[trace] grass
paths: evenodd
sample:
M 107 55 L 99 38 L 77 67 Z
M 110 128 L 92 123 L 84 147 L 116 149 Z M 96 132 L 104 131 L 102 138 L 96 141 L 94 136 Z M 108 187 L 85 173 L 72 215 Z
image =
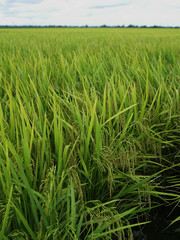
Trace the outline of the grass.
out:
M 136 226 L 145 224 L 149 221 L 139 221 L 151 208 L 163 203 L 167 205 L 174 203 L 179 207 L 180 195 L 178 189 L 180 182 L 179 174 L 180 116 L 179 82 L 180 78 L 180 33 L 178 29 L 0 29 L 0 187 L 0 239 L 55 239 L 133 239 L 132 230 Z

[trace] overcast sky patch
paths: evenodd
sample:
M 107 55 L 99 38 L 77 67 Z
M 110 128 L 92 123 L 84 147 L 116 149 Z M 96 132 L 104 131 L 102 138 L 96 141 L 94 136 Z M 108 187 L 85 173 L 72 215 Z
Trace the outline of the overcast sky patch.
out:
M 46 0 L 0 0 L 0 25 L 72 25 L 88 25 L 92 26 L 103 25 L 127 25 L 131 24 L 138 25 L 145 25 L 149 26 L 153 25 L 174 26 L 180 26 L 180 0 L 110 0 Z
M 92 9 L 100 9 L 109 8 L 113 8 L 121 6 L 126 6 L 130 4 L 128 3 L 121 3 L 117 4 L 107 5 L 102 5 L 90 7 Z
M 43 2 L 43 0 L 7 0 L 7 2 L 6 0 L 7 4 L 37 4 Z

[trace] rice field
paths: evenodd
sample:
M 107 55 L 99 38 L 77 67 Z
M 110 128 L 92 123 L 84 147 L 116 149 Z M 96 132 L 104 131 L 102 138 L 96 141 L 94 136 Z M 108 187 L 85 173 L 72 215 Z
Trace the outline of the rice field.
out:
M 105 29 L 101 28 L 43 29 L 35 29 L 0 29 L 0 239 L 7 240 L 86 240 L 135 239 L 133 233 L 134 229 L 142 229 L 152 220 L 149 216 L 151 210 L 160 206 L 171 206 L 177 214 L 168 225 L 179 223 L 180 217 L 180 95 L 180 29 Z

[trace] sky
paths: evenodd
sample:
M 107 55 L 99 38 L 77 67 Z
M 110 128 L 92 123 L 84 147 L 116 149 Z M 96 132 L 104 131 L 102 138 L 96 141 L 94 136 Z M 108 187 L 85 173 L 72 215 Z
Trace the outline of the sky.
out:
M 126 26 L 130 24 L 137 25 L 145 25 L 150 26 L 154 25 L 169 26 L 180 26 L 180 0 L 0 0 L 0 25 L 74 25 L 72 26 L 79 25 L 79 26 L 86 25 L 92 26 L 107 25 L 111 26 L 114 25 L 124 25 Z

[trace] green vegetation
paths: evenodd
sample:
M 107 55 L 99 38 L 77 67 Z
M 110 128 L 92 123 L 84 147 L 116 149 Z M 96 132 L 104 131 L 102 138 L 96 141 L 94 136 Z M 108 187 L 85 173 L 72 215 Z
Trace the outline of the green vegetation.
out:
M 175 204 L 179 209 L 180 195 L 179 191 L 180 181 L 180 164 L 179 160 L 180 132 L 180 98 L 179 94 L 180 70 L 180 31 L 176 29 L 0 29 L 0 239 L 17 240 L 23 239 L 54 240 L 126 239 L 133 240 L 132 230 L 134 226 L 146 224 L 149 220 L 146 216 L 150 209 L 160 204 Z M 177 222 L 179 217 L 171 223 Z

